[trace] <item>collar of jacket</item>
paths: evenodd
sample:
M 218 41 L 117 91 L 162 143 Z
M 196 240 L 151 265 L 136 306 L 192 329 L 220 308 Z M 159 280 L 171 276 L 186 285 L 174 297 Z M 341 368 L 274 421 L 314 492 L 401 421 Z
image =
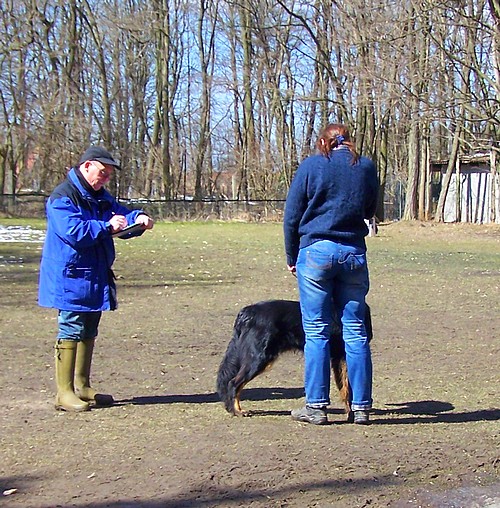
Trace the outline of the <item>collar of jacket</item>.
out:
M 340 145 L 332 149 L 330 153 L 338 153 L 340 151 L 345 150 L 349 151 L 349 148 L 345 145 Z
M 102 200 L 113 201 L 111 196 L 103 187 L 99 191 L 95 191 L 85 179 L 77 167 L 73 167 L 69 172 L 68 177 L 71 181 L 78 189 L 84 198 L 91 201 L 98 202 Z

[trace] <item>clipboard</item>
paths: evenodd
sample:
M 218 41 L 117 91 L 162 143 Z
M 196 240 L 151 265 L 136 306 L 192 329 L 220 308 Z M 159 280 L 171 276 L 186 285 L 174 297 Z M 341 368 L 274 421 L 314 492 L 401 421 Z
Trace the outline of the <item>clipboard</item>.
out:
M 145 228 L 144 224 L 140 223 L 135 223 L 133 224 L 128 226 L 110 235 L 114 238 L 123 238 L 128 236 L 129 234 L 138 232 L 144 230 Z

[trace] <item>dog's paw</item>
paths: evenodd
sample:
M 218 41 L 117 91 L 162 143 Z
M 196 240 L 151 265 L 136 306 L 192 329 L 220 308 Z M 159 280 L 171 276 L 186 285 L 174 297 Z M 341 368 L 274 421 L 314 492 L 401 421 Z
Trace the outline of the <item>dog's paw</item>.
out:
M 234 412 L 234 416 L 241 417 L 249 417 L 253 416 L 253 415 L 252 411 L 249 411 L 239 410 Z

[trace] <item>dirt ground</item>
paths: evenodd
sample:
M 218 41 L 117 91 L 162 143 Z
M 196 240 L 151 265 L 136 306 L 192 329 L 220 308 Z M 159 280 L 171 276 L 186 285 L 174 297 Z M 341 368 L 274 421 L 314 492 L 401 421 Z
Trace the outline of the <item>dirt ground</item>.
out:
M 216 372 L 230 338 L 234 317 L 243 305 L 269 298 L 298 298 L 294 279 L 286 272 L 280 224 L 160 224 L 139 239 L 117 242 L 118 311 L 103 315 L 93 366 L 94 385 L 116 396 L 114 407 L 75 414 L 54 411 L 53 343 L 57 326 L 55 310 L 38 308 L 36 301 L 40 238 L 14 240 L 0 234 L 0 459 L 0 506 L 10 507 L 219 507 L 376 507 L 491 508 L 500 506 L 499 437 L 500 226 L 446 225 L 403 223 L 385 225 L 368 242 L 372 286 L 369 297 L 373 317 L 374 409 L 370 427 L 348 424 L 333 391 L 328 425 L 319 427 L 291 421 L 289 412 L 303 403 L 302 358 L 294 353 L 282 356 L 272 369 L 253 381 L 243 393 L 243 407 L 254 412 L 251 418 L 236 418 L 225 412 L 214 390 Z M 3 227 L 29 223 L 0 218 Z M 43 221 L 30 221 L 33 230 L 43 228 Z

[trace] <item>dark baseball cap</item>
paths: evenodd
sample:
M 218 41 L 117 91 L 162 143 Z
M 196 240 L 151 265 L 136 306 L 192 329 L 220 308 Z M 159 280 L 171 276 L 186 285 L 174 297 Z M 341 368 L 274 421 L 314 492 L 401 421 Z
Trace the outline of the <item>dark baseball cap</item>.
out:
M 120 169 L 120 165 L 115 161 L 110 153 L 105 149 L 101 147 L 97 146 L 90 146 L 84 153 L 80 159 L 79 164 L 80 165 L 87 161 L 98 161 L 104 164 L 112 165 L 119 169 Z

